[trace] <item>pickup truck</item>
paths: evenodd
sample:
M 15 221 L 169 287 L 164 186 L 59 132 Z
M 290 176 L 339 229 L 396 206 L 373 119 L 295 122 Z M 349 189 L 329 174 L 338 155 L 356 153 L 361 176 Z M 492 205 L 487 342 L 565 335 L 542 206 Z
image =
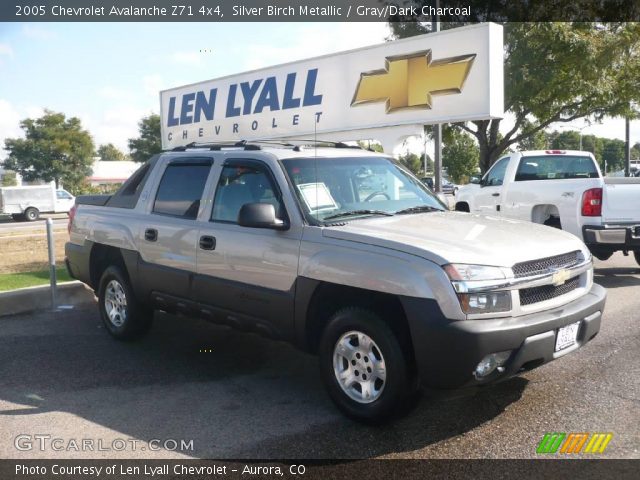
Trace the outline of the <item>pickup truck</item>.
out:
M 462 188 L 457 192 L 455 207 L 457 211 L 480 213 L 512 219 L 525 220 L 566 230 L 584 241 L 594 256 L 605 261 L 617 251 L 633 252 L 636 260 L 640 265 L 640 180 L 636 178 L 603 177 L 593 155 L 589 152 L 575 151 L 548 150 L 544 151 L 524 151 L 512 153 L 496 161 L 489 171 L 478 181 Z
M 31 221 L 35 221 L 39 219 L 41 213 L 68 213 L 75 203 L 75 197 L 65 190 L 61 189 L 56 189 L 54 183 L 43 185 L 4 187 L 0 188 L 0 214 L 10 215 L 16 221 L 24 220 Z
M 345 146 L 269 144 L 183 146 L 153 157 L 111 196 L 79 197 L 70 218 L 70 240 L 66 245 L 66 263 L 71 276 L 88 284 L 97 292 L 99 313 L 108 332 L 118 340 L 136 340 L 150 328 L 154 310 L 197 317 L 293 343 L 304 351 L 319 354 L 320 374 L 333 401 L 346 414 L 364 422 L 379 422 L 405 410 L 420 389 L 453 389 L 485 386 L 534 368 L 579 349 L 598 334 L 606 297 L 605 289 L 593 282 L 592 257 L 583 243 L 566 232 L 528 223 L 449 211 L 427 187 L 391 157 Z

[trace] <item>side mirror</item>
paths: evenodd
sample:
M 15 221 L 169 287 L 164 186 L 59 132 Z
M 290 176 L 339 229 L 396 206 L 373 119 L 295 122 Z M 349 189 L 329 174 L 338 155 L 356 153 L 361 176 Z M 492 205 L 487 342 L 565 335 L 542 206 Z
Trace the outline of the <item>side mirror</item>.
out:
M 239 213 L 237 222 L 240 226 L 252 228 L 262 228 L 280 230 L 287 230 L 290 226 L 283 221 L 277 218 L 274 206 L 268 203 L 247 203 L 242 206 Z
M 481 183 L 481 178 L 480 178 L 476 176 L 471 176 L 469 182 L 471 184 L 476 184 L 480 185 Z

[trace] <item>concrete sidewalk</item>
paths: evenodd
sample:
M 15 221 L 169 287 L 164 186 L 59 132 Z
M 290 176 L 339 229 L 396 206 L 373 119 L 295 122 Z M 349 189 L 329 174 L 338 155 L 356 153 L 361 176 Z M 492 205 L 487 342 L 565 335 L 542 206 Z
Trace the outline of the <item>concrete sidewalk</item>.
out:
M 0 317 L 29 312 L 46 310 L 51 308 L 51 294 L 49 285 L 44 285 L 3 292 L 0 292 Z M 57 305 L 72 305 L 74 306 L 87 304 L 95 302 L 94 291 L 81 282 L 75 281 L 58 284 L 57 289 Z

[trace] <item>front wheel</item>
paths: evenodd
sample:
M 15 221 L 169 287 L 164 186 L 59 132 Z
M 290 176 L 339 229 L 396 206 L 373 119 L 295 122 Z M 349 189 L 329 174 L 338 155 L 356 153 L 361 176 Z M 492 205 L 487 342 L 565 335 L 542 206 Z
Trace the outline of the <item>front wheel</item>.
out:
M 367 309 L 356 307 L 349 307 L 338 311 L 330 319 L 321 339 L 319 352 L 322 378 L 332 399 L 341 411 L 351 418 L 368 423 L 379 423 L 404 410 L 413 392 L 408 357 L 394 333 L 384 321 L 375 313 Z
M 118 267 L 112 266 L 106 269 L 101 278 L 98 293 L 98 306 L 103 323 L 110 334 L 117 339 L 126 341 L 138 339 L 147 332 L 151 325 L 153 313 L 137 301 L 129 284 L 128 279 Z
M 637 251 L 634 251 L 634 256 L 636 261 L 640 266 L 640 252 L 639 250 L 635 250 Z

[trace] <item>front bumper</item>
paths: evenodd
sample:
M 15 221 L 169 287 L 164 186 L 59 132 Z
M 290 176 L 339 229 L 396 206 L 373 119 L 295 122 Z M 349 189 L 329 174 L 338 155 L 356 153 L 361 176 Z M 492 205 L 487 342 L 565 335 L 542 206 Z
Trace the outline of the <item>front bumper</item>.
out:
M 454 321 L 444 318 L 435 301 L 404 297 L 403 303 L 409 322 L 417 367 L 422 386 L 435 389 L 452 389 L 477 386 L 500 381 L 524 371 L 529 370 L 579 349 L 596 336 L 600 328 L 601 318 L 606 299 L 606 290 L 595 283 L 590 291 L 582 297 L 561 307 L 533 314 L 516 317 L 492 319 Z M 502 372 L 495 371 L 485 378 L 477 379 L 474 374 L 477 365 L 487 354 L 512 350 Z M 558 328 L 581 321 L 576 343 L 568 348 L 555 352 L 555 344 Z
M 583 236 L 584 242 L 590 249 L 604 251 L 633 250 L 640 250 L 640 224 L 634 224 L 630 225 L 587 225 L 583 226 Z

